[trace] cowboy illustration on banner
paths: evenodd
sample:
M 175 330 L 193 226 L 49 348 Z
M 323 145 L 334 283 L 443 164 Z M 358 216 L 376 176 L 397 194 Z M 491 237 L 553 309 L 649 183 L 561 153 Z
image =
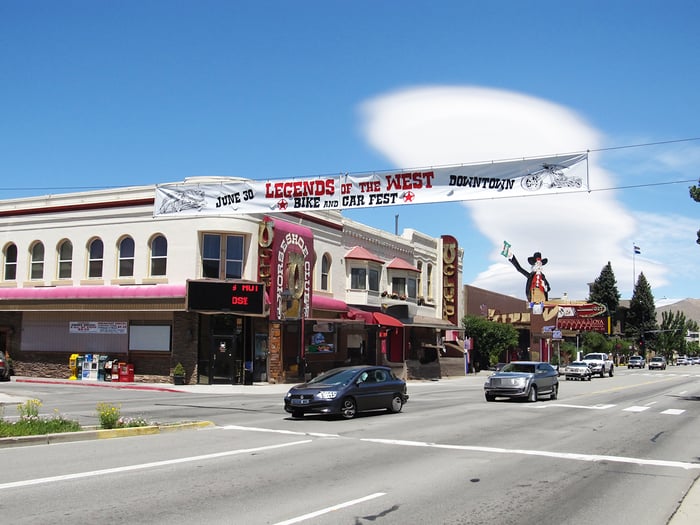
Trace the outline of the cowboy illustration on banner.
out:
M 530 257 L 527 260 L 531 267 L 530 271 L 524 270 L 511 250 L 511 244 L 505 241 L 501 254 L 511 262 L 518 272 L 524 275 L 527 279 L 525 291 L 527 299 L 533 309 L 537 306 L 542 307 L 544 302 L 548 299 L 548 294 L 550 290 L 550 286 L 542 270 L 543 266 L 547 264 L 548 258 L 543 258 L 540 252 L 536 252 Z

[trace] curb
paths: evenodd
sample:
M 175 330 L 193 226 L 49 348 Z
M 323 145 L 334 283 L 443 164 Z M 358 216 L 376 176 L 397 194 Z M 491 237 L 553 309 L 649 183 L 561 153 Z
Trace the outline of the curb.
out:
M 92 382 L 73 380 L 64 380 L 58 379 L 54 380 L 37 378 L 16 378 L 12 380 L 17 383 L 57 384 L 61 384 L 75 386 L 107 388 L 142 390 L 170 392 L 176 392 L 180 393 L 183 391 L 165 386 L 157 386 L 150 384 L 144 384 L 120 382 L 102 382 L 96 381 Z
M 211 427 L 215 426 L 213 422 L 207 421 L 199 421 L 197 422 L 188 422 L 169 425 L 157 425 L 116 429 L 99 429 L 60 433 L 0 438 L 0 448 L 5 448 L 21 446 L 41 445 L 102 439 L 106 439 L 158 434 L 183 430 L 190 430 Z

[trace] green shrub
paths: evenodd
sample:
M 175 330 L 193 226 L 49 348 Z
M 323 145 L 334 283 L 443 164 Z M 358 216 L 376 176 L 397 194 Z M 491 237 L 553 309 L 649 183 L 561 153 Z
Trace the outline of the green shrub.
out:
M 118 423 L 121 416 L 120 410 L 122 405 L 116 406 L 109 403 L 101 402 L 97 404 L 97 410 L 101 428 L 106 429 L 113 429 L 118 427 Z

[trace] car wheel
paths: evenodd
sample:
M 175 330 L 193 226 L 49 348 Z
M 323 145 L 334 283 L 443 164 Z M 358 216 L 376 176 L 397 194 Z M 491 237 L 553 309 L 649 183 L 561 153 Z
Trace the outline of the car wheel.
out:
M 558 384 L 554 384 L 553 387 L 550 397 L 551 400 L 556 400 L 558 396 Z
M 601 368 L 601 370 L 599 374 L 600 377 L 602 378 L 606 377 L 605 376 L 604 368 Z
M 401 412 L 403 404 L 403 400 L 401 395 L 397 393 L 392 397 L 391 404 L 388 410 L 392 413 L 397 413 Z
M 298 419 L 303 418 L 304 414 L 302 410 L 293 410 L 292 412 L 292 416 L 293 418 Z
M 356 404 L 354 399 L 350 397 L 343 399 L 341 410 L 341 416 L 346 419 L 350 419 L 354 418 L 357 412 Z
M 592 374 L 589 374 L 586 379 L 589 381 L 593 380 L 592 379 Z
M 529 392 L 528 393 L 528 398 L 527 398 L 529 402 L 536 402 L 538 398 L 537 389 L 536 385 L 532 385 Z
M 571 377 L 567 376 L 565 377 L 566 381 L 569 381 L 571 379 L 569 378 Z
M 485 398 L 487 402 L 491 402 L 495 401 L 495 396 L 489 394 L 485 394 Z

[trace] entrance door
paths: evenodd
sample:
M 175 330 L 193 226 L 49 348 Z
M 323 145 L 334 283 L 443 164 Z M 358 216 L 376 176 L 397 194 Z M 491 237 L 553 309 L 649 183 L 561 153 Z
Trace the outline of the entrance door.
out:
M 212 341 L 213 347 L 211 353 L 210 361 L 211 365 L 211 383 L 228 384 L 235 384 L 241 382 L 243 366 L 241 351 L 241 347 L 239 344 L 239 338 L 234 336 L 213 336 Z

